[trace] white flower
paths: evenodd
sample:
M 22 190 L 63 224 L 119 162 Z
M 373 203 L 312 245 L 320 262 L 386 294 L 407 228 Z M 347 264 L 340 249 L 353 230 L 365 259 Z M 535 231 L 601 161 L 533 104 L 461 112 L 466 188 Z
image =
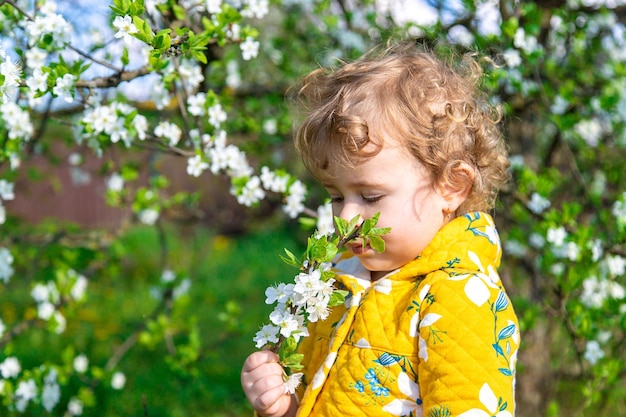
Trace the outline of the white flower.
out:
M 266 299 L 265 302 L 267 304 L 272 304 L 276 302 L 284 304 L 290 300 L 293 295 L 294 288 L 294 284 L 279 283 L 275 286 L 268 287 L 265 292 Z
M 601 359 L 605 356 L 605 354 L 600 345 L 598 341 L 594 340 L 586 342 L 586 348 L 584 354 L 584 358 L 589 361 L 591 365 L 594 365 Z
M 264 132 L 270 135 L 275 135 L 277 132 L 278 128 L 277 124 L 277 120 L 275 118 L 271 118 L 264 121 L 262 127 Z
M 47 301 L 45 301 L 39 304 L 38 305 L 38 317 L 42 319 L 47 321 L 48 320 L 52 317 L 55 312 L 55 308 L 53 304 Z
M 579 246 L 574 242 L 568 242 L 565 248 L 565 257 L 572 261 L 576 261 L 579 257 L 581 251 Z
M 0 104 L 0 112 L 5 122 L 5 127 L 8 131 L 9 139 L 22 139 L 28 141 L 34 132 L 34 129 L 31 122 L 29 113 L 13 102 Z
M 206 93 L 197 93 L 197 94 L 189 96 L 187 100 L 187 104 L 189 113 L 194 116 L 203 116 L 206 112 L 205 106 L 206 102 Z
M 550 201 L 539 194 L 535 192 L 531 196 L 531 198 L 527 205 L 532 212 L 536 214 L 540 214 L 548 208 L 550 207 L 551 203 Z
M 230 88 L 236 89 L 240 87 L 242 83 L 241 75 L 239 69 L 237 61 L 232 60 L 228 62 L 226 67 L 227 73 L 226 79 L 226 83 Z M 232 39 L 239 39 L 237 38 L 231 38 Z
M 71 398 L 68 404 L 68 413 L 73 416 L 77 416 L 82 414 L 83 412 L 83 402 L 76 398 Z
M 61 393 L 59 385 L 57 381 L 57 373 L 53 368 L 49 373 L 44 379 L 44 385 L 42 393 L 42 404 L 45 409 L 50 413 L 55 406 L 59 402 Z
M 280 328 L 280 332 L 285 338 L 290 337 L 294 333 L 301 329 L 300 323 L 296 317 L 292 314 L 288 312 L 284 311 L 276 311 L 276 310 L 271 313 L 269 317 L 272 323 Z
M 43 73 L 40 68 L 43 67 L 48 56 L 48 52 L 42 49 L 35 47 L 29 49 L 25 52 L 26 62 L 29 68 L 33 69 L 33 73 L 40 72 L 38 73 Z M 42 91 L 46 89 L 44 88 Z
M 16 409 L 20 412 L 24 412 L 29 402 L 37 396 L 37 387 L 33 379 L 28 379 L 30 380 L 20 382 L 16 391 L 15 392 L 15 405 Z
M 176 125 L 172 123 L 165 121 L 161 121 L 154 130 L 154 133 L 157 137 L 169 139 L 169 146 L 176 146 L 180 140 L 182 133 L 181 129 Z
M 503 53 L 503 57 L 506 63 L 507 67 L 511 68 L 515 68 L 520 66 L 522 64 L 522 60 L 520 56 L 519 51 L 515 49 L 508 49 Z
M 567 237 L 567 232 L 563 226 L 556 228 L 550 228 L 547 232 L 546 240 L 554 245 L 558 247 L 563 246 Z
M 603 253 L 602 240 L 598 239 L 588 242 L 588 246 L 591 250 L 592 254 L 592 258 L 593 262 L 597 262 L 603 255 Z
M 322 321 L 326 319 L 330 314 L 330 310 L 328 307 L 329 298 L 317 298 L 312 300 L 313 302 L 307 304 L 306 311 L 309 316 L 308 317 L 309 322 L 313 323 L 318 321 Z
M 184 295 L 189 293 L 189 292 L 191 285 L 191 280 L 188 278 L 186 278 L 181 281 L 179 285 L 174 288 L 172 292 L 172 296 L 175 300 Z
M 123 38 L 124 43 L 130 43 L 132 37 L 131 35 L 139 32 L 139 31 L 132 21 L 132 17 L 128 15 L 123 16 L 117 16 L 113 22 L 113 26 L 118 29 L 114 36 L 116 38 Z
M 164 270 L 161 277 L 161 281 L 164 283 L 168 283 L 172 282 L 176 279 L 176 275 L 175 274 L 172 270 L 168 269 Z
M 280 175 L 270 170 L 267 166 L 262 166 L 260 178 L 264 188 L 270 191 L 278 193 L 285 193 L 289 179 L 289 175 Z
M 207 162 L 203 161 L 201 155 L 196 155 L 188 159 L 187 170 L 188 175 L 196 177 L 200 176 L 204 170 L 208 169 L 211 166 Z
M 120 390 L 124 388 L 126 382 L 126 378 L 124 374 L 121 372 L 115 372 L 112 377 L 111 381 L 111 385 L 113 389 L 118 390 Z
M 529 54 L 535 51 L 540 47 L 535 37 L 529 35 L 527 36 L 523 28 L 518 28 L 514 36 L 514 43 L 515 47 L 524 51 L 525 53 Z
M 257 332 L 253 340 L 256 344 L 256 348 L 260 349 L 269 343 L 277 343 L 279 339 L 278 335 L 281 329 L 277 326 L 269 324 L 266 324 Z
M 332 209 L 332 204 L 326 202 L 326 204 L 319 206 L 317 210 L 317 230 L 315 236 L 317 238 L 324 236 L 329 236 L 333 234 L 335 230 L 334 219 Z
M 12 266 L 13 261 L 13 257 L 8 249 L 0 247 L 0 279 L 6 283 L 7 283 L 13 274 L 14 270 Z
M 265 197 L 265 193 L 261 187 L 261 183 L 259 177 L 254 176 L 247 181 L 247 183 L 236 194 L 238 203 L 249 207 L 263 199 Z
M 583 291 L 580 297 L 582 303 L 589 308 L 598 308 L 602 306 L 606 299 L 610 297 L 616 299 L 620 299 L 624 298 L 626 292 L 623 286 L 616 282 L 608 279 L 599 279 L 595 276 L 591 276 L 582 282 Z
M 608 272 L 610 276 L 616 277 L 624 275 L 626 272 L 626 259 L 619 255 L 608 255 L 605 261 Z
M 150 93 L 150 99 L 154 102 L 157 109 L 161 110 L 166 107 L 170 104 L 172 98 L 169 92 L 165 87 L 165 85 L 161 82 L 156 82 L 152 87 Z
M 550 110 L 555 114 L 561 115 L 565 113 L 565 111 L 569 105 L 569 102 L 561 96 L 557 95 L 554 100 L 554 103 L 551 105 Z
M 283 210 L 292 218 L 294 218 L 304 211 L 304 200 L 306 196 L 306 188 L 302 182 L 297 179 L 289 188 L 287 197 L 286 198 L 286 203 L 283 207 Z
M 0 199 L 5 200 L 12 200 L 15 198 L 14 189 L 14 184 L 7 181 L 3 179 L 0 179 Z
M 233 177 L 244 177 L 248 176 L 252 173 L 252 169 L 249 165 L 244 152 L 234 145 L 229 145 L 224 147 L 221 143 L 221 136 L 215 139 L 215 147 L 209 150 L 211 161 L 211 171 L 215 174 L 222 170 L 227 170 L 229 175 Z
M 221 123 L 227 120 L 227 115 L 220 104 L 215 104 L 208 109 L 208 120 L 210 124 L 216 128 L 220 127 Z
M 6 55 L 0 57 L 5 61 L 0 63 L 0 75 L 3 75 L 5 77 L 4 82 L 0 87 L 0 95 L 4 101 L 8 99 L 7 95 L 11 94 L 12 91 L 19 86 L 21 73 L 21 68 L 19 63 L 13 63 L 10 56 Z M 5 90 L 8 94 L 3 94 L 1 90 Z
M 626 192 L 624 192 L 621 197 L 621 198 L 614 202 L 612 209 L 612 213 L 615 217 L 619 225 L 620 224 L 626 224 Z
M 508 239 L 504 244 L 505 252 L 516 258 L 523 258 L 527 253 L 527 247 L 523 243 L 513 239 Z
M 301 380 L 303 376 L 303 373 L 295 373 L 291 375 L 290 375 L 284 383 L 284 393 L 294 394 L 297 388 L 300 384 Z
M 107 183 L 107 189 L 113 192 L 121 192 L 124 187 L 124 179 L 120 174 L 116 173 L 112 173 L 110 177 L 108 178 Z
M 37 303 L 41 303 L 49 300 L 50 292 L 48 286 L 39 283 L 35 285 L 31 291 L 31 295 L 33 298 Z
M 233 23 L 227 28 L 225 32 L 227 38 L 233 41 L 239 41 L 241 38 L 241 25 L 237 24 L 238 23 Z
M 73 90 L 76 78 L 73 74 L 66 74 L 62 77 L 58 77 L 53 88 L 52 92 L 53 94 L 62 98 L 68 103 L 72 103 L 74 100 L 73 94 Z
M 242 16 L 251 18 L 255 17 L 259 20 L 269 13 L 269 0 L 248 0 L 247 8 L 244 8 L 241 12 Z
M 137 114 L 133 120 L 132 124 L 135 129 L 137 133 L 137 136 L 139 140 L 145 140 L 148 127 L 148 122 L 146 117 L 142 115 L 138 114 Z
M 25 33 L 29 40 L 31 47 L 44 38 L 52 40 L 51 46 L 57 49 L 61 49 L 70 42 L 72 35 L 74 31 L 72 25 L 67 22 L 61 15 L 55 13 L 51 10 L 47 13 L 42 8 L 42 14 L 35 17 L 35 19 L 25 24 Z
M 582 137 L 583 140 L 590 146 L 594 147 L 598 145 L 600 137 L 603 133 L 603 129 L 601 124 L 599 120 L 595 118 L 587 120 L 583 120 L 577 123 L 574 127 L 575 132 Z
M 68 157 L 68 163 L 72 166 L 77 166 L 83 163 L 83 158 L 80 154 L 76 152 L 72 152 Z
M 141 223 L 148 225 L 154 225 L 158 219 L 159 217 L 159 213 L 157 210 L 150 208 L 142 210 L 138 213 L 138 217 Z
M 222 0 L 206 0 L 206 11 L 212 14 L 217 14 L 221 12 L 222 8 Z
M 467 47 L 471 46 L 475 39 L 473 34 L 463 25 L 454 25 L 448 29 L 447 38 L 451 43 L 461 45 Z
M 84 296 L 88 283 L 88 281 L 86 277 L 82 275 L 77 275 L 76 280 L 70 291 L 71 297 L 75 300 L 81 300 Z
M 21 371 L 21 367 L 19 362 L 16 357 L 7 357 L 0 365 L 0 375 L 5 379 L 17 377 Z
M 86 372 L 88 368 L 89 362 L 88 358 L 83 354 L 79 354 L 81 355 L 76 356 L 73 362 L 73 366 L 74 370 L 78 373 L 82 373 Z
M 293 289 L 294 293 L 298 295 L 299 299 L 294 301 L 298 304 L 304 304 L 308 298 L 315 296 L 317 292 L 320 287 L 321 279 L 321 270 L 315 270 L 310 273 L 299 273 L 295 278 L 295 285 Z
M 242 58 L 247 61 L 257 57 L 260 44 L 257 40 L 256 42 L 253 37 L 247 37 L 245 41 L 239 45 L 242 52 Z
M 189 90 L 195 90 L 200 84 L 204 79 L 200 66 L 198 65 L 196 61 L 188 59 L 183 59 L 178 69 L 178 73 L 183 81 L 185 82 Z M 173 71 L 173 66 L 171 66 Z

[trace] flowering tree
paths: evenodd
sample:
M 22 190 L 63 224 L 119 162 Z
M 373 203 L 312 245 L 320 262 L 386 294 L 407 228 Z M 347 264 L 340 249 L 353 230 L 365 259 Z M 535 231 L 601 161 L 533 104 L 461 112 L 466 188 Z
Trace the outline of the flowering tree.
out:
M 7 300 L 22 300 L 28 307 L 18 313 L 0 309 L 0 397 L 9 415 L 38 410 L 60 415 L 78 415 L 97 409 L 96 386 L 107 385 L 119 390 L 126 382 L 117 365 L 138 340 L 147 345 L 168 336 L 166 329 L 190 283 L 184 275 L 170 270 L 164 255 L 163 274 L 154 295 L 160 300 L 154 311 L 113 353 L 102 368 L 90 364 L 89 354 L 69 350 L 62 356 L 27 366 L 15 346 L 20 337 L 38 327 L 62 335 L 80 315 L 82 305 L 99 278 L 114 274 L 121 258 L 102 254 L 118 236 L 94 240 L 83 230 L 33 234 L 10 213 L 10 203 L 20 191 L 14 186 L 28 160 L 50 148 L 50 128 L 60 129 L 71 152 L 70 165 L 80 169 L 83 153 L 95 154 L 102 162 L 100 173 L 107 178 L 107 202 L 132 211 L 135 221 L 161 229 L 164 215 L 175 208 L 193 210 L 198 196 L 172 188 L 167 174 L 150 165 L 148 183 L 139 182 L 141 167 L 132 156 L 143 153 L 183 157 L 189 177 L 219 175 L 228 178 L 233 198 L 248 208 L 272 199 L 290 218 L 317 213 L 305 208 L 306 186 L 294 173 L 300 169 L 284 160 L 272 160 L 264 141 L 252 140 L 266 135 L 276 141 L 289 136 L 291 123 L 281 100 L 287 86 L 319 60 L 326 65 L 332 57 L 349 58 L 388 37 L 412 37 L 433 46 L 442 40 L 460 50 L 476 50 L 491 58 L 484 86 L 504 110 L 503 128 L 512 153 L 512 186 L 503 192 L 497 218 L 505 245 L 503 272 L 521 319 L 524 340 L 518 377 L 520 415 L 580 415 L 615 410 L 624 391 L 626 309 L 624 287 L 626 264 L 626 181 L 623 166 L 626 144 L 626 76 L 625 6 L 618 1 L 582 0 L 539 2 L 494 1 L 426 2 L 325 1 L 203 0 L 113 0 L 104 23 L 77 30 L 81 17 L 68 10 L 81 2 L 0 0 L 0 26 L 3 41 L 0 53 L 0 231 L 0 284 Z M 178 349 L 171 360 L 181 368 L 198 357 L 197 329 L 187 323 L 185 349 Z M 11 294 L 15 280 L 30 280 L 29 294 Z M 580 393 L 570 409 L 556 400 L 568 391 Z

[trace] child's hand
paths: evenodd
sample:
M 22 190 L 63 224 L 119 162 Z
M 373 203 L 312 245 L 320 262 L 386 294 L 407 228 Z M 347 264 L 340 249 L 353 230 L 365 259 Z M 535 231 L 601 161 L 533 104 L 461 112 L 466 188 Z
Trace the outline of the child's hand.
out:
M 281 417 L 294 415 L 297 407 L 295 398 L 291 395 L 285 392 L 283 374 L 283 368 L 279 363 L 279 359 L 278 355 L 268 350 L 262 350 L 254 353 L 249 356 L 244 363 L 241 375 L 241 381 L 243 389 L 250 403 L 259 415 L 266 417 Z

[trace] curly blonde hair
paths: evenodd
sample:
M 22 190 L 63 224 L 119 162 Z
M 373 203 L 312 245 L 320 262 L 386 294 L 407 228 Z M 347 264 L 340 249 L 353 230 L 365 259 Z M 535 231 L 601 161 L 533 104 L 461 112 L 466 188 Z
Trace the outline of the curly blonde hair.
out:
M 385 136 L 398 140 L 427 168 L 434 186 L 450 186 L 461 191 L 471 185 L 467 198 L 456 211 L 457 215 L 472 211 L 492 209 L 498 192 L 508 178 L 508 161 L 506 149 L 498 126 L 501 116 L 499 109 L 489 104 L 479 89 L 483 69 L 473 55 L 464 56 L 457 66 L 452 66 L 441 59 L 432 51 L 418 48 L 413 44 L 397 44 L 380 49 L 375 49 L 353 62 L 344 64 L 336 70 L 320 68 L 305 76 L 295 98 L 306 116 L 296 131 L 295 144 L 305 165 L 314 176 L 322 181 L 329 178 L 328 169 L 332 163 L 350 167 L 377 154 L 382 148 Z M 461 166 L 470 166 L 474 172 L 470 173 Z M 367 152 L 363 148 L 372 143 Z

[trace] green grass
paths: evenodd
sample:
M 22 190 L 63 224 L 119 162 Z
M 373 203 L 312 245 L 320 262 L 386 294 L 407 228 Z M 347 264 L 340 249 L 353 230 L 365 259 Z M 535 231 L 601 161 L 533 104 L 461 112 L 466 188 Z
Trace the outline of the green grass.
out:
M 271 308 L 264 304 L 264 289 L 277 281 L 291 280 L 296 271 L 282 262 L 278 256 L 285 247 L 298 252 L 305 236 L 297 226 L 285 225 L 282 229 L 258 227 L 247 234 L 235 237 L 220 236 L 203 227 L 167 227 L 167 254 L 162 253 L 158 234 L 154 228 L 136 227 L 131 229 L 105 253 L 90 253 L 93 258 L 104 264 L 90 280 L 86 302 L 73 311 L 66 311 L 69 325 L 63 335 L 56 335 L 42 328 L 32 329 L 13 342 L 8 351 L 18 355 L 24 370 L 44 363 L 61 364 L 64 352 L 71 350 L 70 358 L 79 353 L 85 353 L 91 362 L 88 378 L 98 369 L 103 369 L 118 347 L 142 326 L 145 317 L 150 317 L 158 303 L 149 293 L 159 283 L 163 267 L 167 266 L 178 274 L 180 279 L 188 277 L 192 283 L 188 295 L 179 298 L 171 311 L 168 330 L 179 357 L 191 340 L 188 336 L 189 330 L 196 330 L 200 341 L 199 357 L 182 366 L 173 366 L 168 358 L 168 345 L 163 337 L 152 337 L 152 343 L 136 343 L 120 360 L 116 368 L 126 374 L 127 380 L 124 390 L 114 391 L 108 384 L 111 371 L 105 371 L 106 381 L 94 385 L 93 392 L 97 402 L 95 407 L 85 408 L 83 416 L 145 416 L 153 417 L 224 416 L 250 416 L 252 412 L 240 387 L 239 374 L 245 357 L 256 349 L 252 338 L 260 325 L 266 322 Z M 14 279 L 12 290 L 20 294 L 19 299 L 12 299 L 13 316 L 35 315 L 29 293 L 31 283 Z M 63 393 L 63 409 L 70 396 L 75 396 L 81 384 L 74 375 Z M 0 297 L 5 313 L 9 294 L 5 292 Z M 46 279 L 35 272 L 33 279 Z M 52 264 L 54 260 L 42 260 L 42 264 Z M 41 275 L 50 268 L 41 268 Z
M 266 321 L 271 308 L 264 304 L 264 289 L 278 280 L 290 280 L 295 271 L 282 263 L 278 256 L 284 247 L 297 248 L 296 233 L 287 229 L 279 230 L 259 230 L 234 238 L 213 235 L 208 229 L 194 228 L 168 234 L 168 245 L 173 269 L 186 271 L 193 284 L 180 320 L 197 322 L 201 344 L 201 358 L 190 375 L 172 370 L 163 360 L 165 353 L 164 344 L 153 351 L 154 356 L 148 360 L 143 349 L 137 349 L 120 364 L 121 368 L 129 367 L 129 382 L 134 386 L 123 394 L 122 402 L 111 401 L 115 415 L 135 415 L 136 406 L 126 408 L 124 404 L 132 402 L 138 403 L 141 395 L 145 395 L 149 416 L 237 416 L 250 415 L 251 411 L 240 388 L 239 373 L 245 357 L 255 349 L 252 337 L 262 323 Z M 130 251 L 138 262 L 136 267 L 156 266 L 161 261 L 146 243 L 146 231 L 138 230 L 127 237 Z M 147 293 L 146 282 L 143 289 L 130 288 L 130 304 L 140 303 L 132 296 L 140 292 Z M 156 241 L 156 236 L 152 236 L 151 242 Z

